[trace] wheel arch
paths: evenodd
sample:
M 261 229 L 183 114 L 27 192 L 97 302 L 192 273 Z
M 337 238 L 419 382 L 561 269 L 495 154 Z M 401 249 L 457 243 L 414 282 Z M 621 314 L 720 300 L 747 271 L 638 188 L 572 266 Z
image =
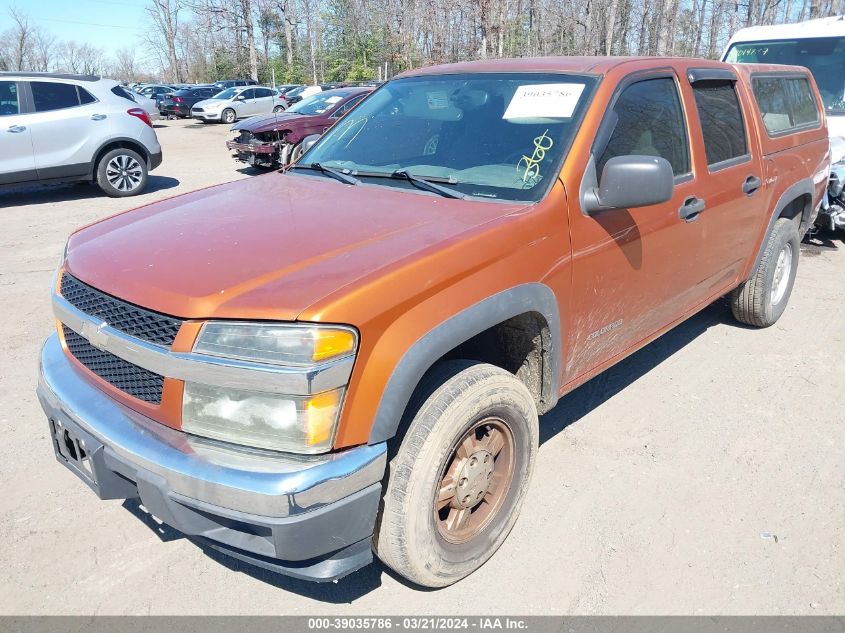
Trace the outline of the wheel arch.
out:
M 503 326 L 518 328 L 520 323 L 534 323 L 542 329 L 540 356 L 541 371 L 537 385 L 538 410 L 546 411 L 553 407 L 558 399 L 562 341 L 558 304 L 553 291 L 543 283 L 528 283 L 503 290 L 468 307 L 434 327 L 407 349 L 394 368 L 382 393 L 368 439 L 370 444 L 386 441 L 396 435 L 407 407 L 421 379 L 439 360 L 450 358 L 450 354 L 491 331 L 496 331 Z M 517 378 L 526 379 L 517 373 Z
M 95 180 L 97 170 L 100 162 L 105 154 L 114 149 L 120 148 L 133 150 L 138 153 L 145 161 L 148 171 L 152 169 L 151 156 L 147 149 L 137 140 L 126 137 L 119 137 L 110 139 L 102 144 L 95 153 L 88 176 L 88 177 Z
M 799 235 L 803 236 L 808 228 L 813 209 L 815 187 L 812 178 L 805 178 L 793 184 L 783 192 L 774 206 L 769 216 L 768 224 L 758 246 L 755 258 L 751 267 L 747 272 L 746 278 L 750 278 L 762 258 L 766 243 L 770 236 L 777 220 L 783 217 L 798 220 Z

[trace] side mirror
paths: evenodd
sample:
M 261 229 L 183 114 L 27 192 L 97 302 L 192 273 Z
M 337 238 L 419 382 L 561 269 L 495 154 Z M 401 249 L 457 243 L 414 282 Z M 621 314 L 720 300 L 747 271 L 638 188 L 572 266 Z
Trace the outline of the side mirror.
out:
M 671 165 L 665 158 L 641 155 L 617 156 L 608 160 L 604 167 L 598 187 L 585 193 L 583 201 L 586 213 L 615 208 L 634 208 L 648 206 L 666 202 L 672 198 L 674 186 L 674 177 Z
M 235 98 L 236 101 L 244 101 L 245 99 L 246 98 L 242 95 L 237 95 Z

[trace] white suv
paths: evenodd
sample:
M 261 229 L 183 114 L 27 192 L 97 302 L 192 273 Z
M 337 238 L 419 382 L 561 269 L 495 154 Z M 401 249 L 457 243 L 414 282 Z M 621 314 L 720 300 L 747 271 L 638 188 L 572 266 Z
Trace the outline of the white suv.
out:
M 149 116 L 116 81 L 91 76 L 39 73 L 22 73 L 0 72 L 0 185 L 36 182 L 96 181 L 107 195 L 121 197 L 139 194 L 146 184 L 148 172 L 162 163 L 162 151 Z

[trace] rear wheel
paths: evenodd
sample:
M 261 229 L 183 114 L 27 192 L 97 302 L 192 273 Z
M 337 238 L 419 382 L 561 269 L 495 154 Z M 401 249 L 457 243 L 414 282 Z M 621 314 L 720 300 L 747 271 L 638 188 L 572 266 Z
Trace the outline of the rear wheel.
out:
M 276 106 L 273 108 L 273 112 L 276 113 L 280 113 L 284 111 L 284 108 L 281 106 Z
M 404 577 L 422 586 L 439 587 L 451 584 L 475 571 L 490 558 L 505 540 L 516 520 L 528 486 L 538 446 L 538 418 L 533 398 L 524 385 L 511 374 L 495 366 L 467 361 L 449 361 L 432 370 L 418 391 L 413 418 L 389 467 L 389 477 L 376 534 L 375 549 L 381 560 Z
M 147 168 L 146 161 L 136 152 L 130 149 L 118 148 L 106 153 L 101 159 L 97 167 L 96 174 L 98 184 L 105 193 L 112 197 L 124 197 L 136 195 L 144 189 L 147 181 Z
M 236 114 L 234 110 L 227 108 L 221 114 L 221 119 L 223 123 L 230 124 L 234 123 L 236 119 Z
M 734 290 L 731 296 L 732 311 L 736 319 L 743 323 L 758 327 L 767 327 L 773 325 L 785 311 L 794 284 L 799 259 L 800 239 L 795 222 L 787 218 L 780 218 L 776 222 L 763 250 L 761 258 L 750 279 Z

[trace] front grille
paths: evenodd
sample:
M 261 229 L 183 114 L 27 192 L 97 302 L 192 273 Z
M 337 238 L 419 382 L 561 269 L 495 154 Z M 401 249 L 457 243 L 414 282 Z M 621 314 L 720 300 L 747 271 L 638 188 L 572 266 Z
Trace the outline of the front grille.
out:
M 179 319 L 147 310 L 107 295 L 85 284 L 69 274 L 64 272 L 61 281 L 61 296 L 82 312 L 102 320 L 112 327 L 125 333 L 155 344 L 169 347 L 173 342 L 182 323 Z
M 63 330 L 65 341 L 70 352 L 81 364 L 98 376 L 122 391 L 138 399 L 154 404 L 161 404 L 164 377 L 130 363 L 108 352 L 100 350 L 89 343 L 86 339 L 63 324 Z

